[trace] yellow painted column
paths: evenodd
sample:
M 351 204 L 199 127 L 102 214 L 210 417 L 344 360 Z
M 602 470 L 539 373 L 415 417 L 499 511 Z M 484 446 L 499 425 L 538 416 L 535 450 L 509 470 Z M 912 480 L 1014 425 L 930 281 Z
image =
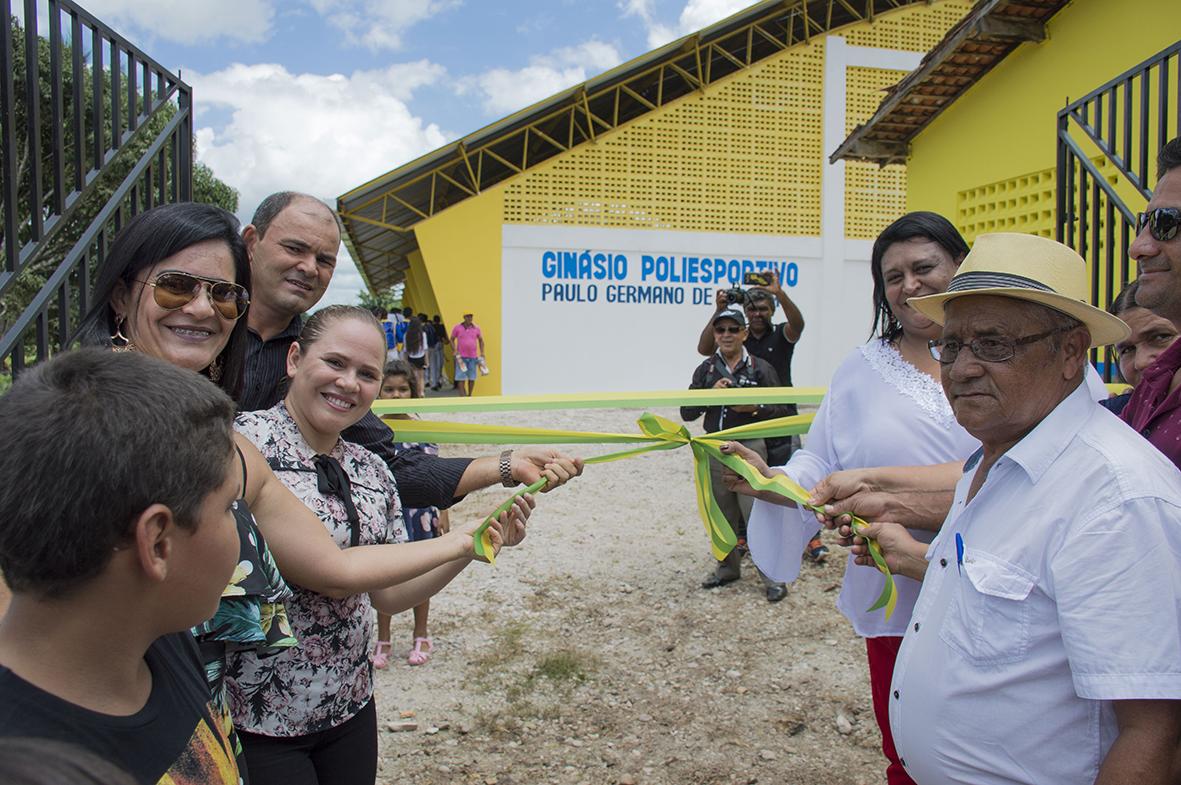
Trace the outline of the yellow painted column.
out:
M 483 332 L 487 360 L 491 373 L 478 379 L 475 388 L 475 395 L 498 395 L 501 391 L 501 298 L 502 283 L 501 262 L 503 206 L 503 188 L 496 188 L 462 202 L 418 224 L 415 231 L 421 253 L 424 280 L 429 280 L 441 316 L 448 332 L 461 321 L 464 313 L 473 312 L 473 319 Z

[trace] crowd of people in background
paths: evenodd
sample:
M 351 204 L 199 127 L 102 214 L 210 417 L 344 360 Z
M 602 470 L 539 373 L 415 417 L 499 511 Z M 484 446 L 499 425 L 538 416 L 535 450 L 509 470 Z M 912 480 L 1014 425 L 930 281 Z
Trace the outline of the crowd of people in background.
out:
M 286 191 L 264 199 L 245 229 L 225 210 L 197 204 L 160 205 L 131 219 L 110 245 L 73 350 L 24 373 L 0 401 L 0 571 L 0 780 L 40 756 L 47 769 L 86 770 L 105 783 L 374 783 L 377 763 L 373 668 L 388 665 L 393 648 L 387 615 L 374 644 L 371 612 L 416 611 L 408 663 L 421 666 L 432 654 L 428 600 L 478 558 L 474 538 L 481 516 L 451 525 L 445 512 L 471 490 L 544 481 L 547 491 L 581 474 L 583 462 L 548 448 L 526 448 L 474 459 L 438 457 L 427 445 L 406 444 L 369 410 L 377 397 L 414 398 L 443 383 L 443 349 L 455 349 L 454 381 L 469 396 L 486 365 L 484 335 L 469 312 L 446 334 L 440 318 L 405 310 L 399 319 L 347 305 L 313 311 L 332 277 L 341 237 L 335 214 L 312 197 Z M 1090 305 L 1085 261 L 1063 244 L 1028 234 L 984 234 L 969 247 L 946 217 L 907 213 L 884 230 L 872 248 L 873 336 L 841 361 L 803 447 L 791 438 L 726 444 L 768 478 L 782 472 L 809 489 L 819 513 L 804 511 L 716 464 L 710 473 L 717 500 L 758 567 L 769 602 L 781 601 L 805 558 L 824 558 L 816 526 L 832 527 L 849 552 L 838 606 L 865 642 L 871 694 L 891 785 L 957 783 L 1174 783 L 1181 778 L 1181 329 L 1181 139 L 1160 151 L 1157 184 L 1128 252 L 1140 273 L 1105 312 Z M 774 276 L 737 296 L 723 291 L 699 340 L 692 389 L 786 387 L 804 316 Z M 743 403 L 681 409 L 711 432 L 795 413 L 787 405 Z M 494 551 L 521 543 L 536 501 L 524 494 L 488 528 Z M 1090 349 L 1112 345 L 1131 393 L 1112 401 L 1088 360 Z M 886 582 L 868 553 L 872 542 L 895 577 L 898 602 L 892 617 L 866 610 Z M 736 548 L 702 584 L 712 589 L 738 580 L 743 552 Z

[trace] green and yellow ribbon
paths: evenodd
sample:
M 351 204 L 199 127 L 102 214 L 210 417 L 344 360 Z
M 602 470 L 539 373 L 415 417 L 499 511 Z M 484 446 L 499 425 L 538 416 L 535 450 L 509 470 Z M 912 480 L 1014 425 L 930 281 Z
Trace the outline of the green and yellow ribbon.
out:
M 721 452 L 722 444 L 732 440 L 755 439 L 806 433 L 813 419 L 812 413 L 763 421 L 695 437 L 685 427 L 658 415 L 646 413 L 637 421 L 641 434 L 604 433 L 398 419 L 393 422 L 400 441 L 446 443 L 512 444 L 562 444 L 629 443 L 643 446 L 584 459 L 585 464 L 607 463 L 657 451 L 690 447 L 694 460 L 694 475 L 697 504 L 715 558 L 721 560 L 736 546 L 736 536 L 713 496 L 708 459 L 713 458 L 736 472 L 756 490 L 775 493 L 809 510 L 822 511 L 820 507 L 808 503 L 809 493 L 786 475 L 778 474 L 768 478 L 741 457 Z M 494 510 L 474 533 L 476 554 L 493 564 L 495 559 L 488 527 L 495 518 L 510 508 L 517 496 L 540 491 L 547 482 L 543 479 L 519 490 Z M 888 619 L 897 603 L 897 589 L 880 548 L 874 540 L 868 540 L 871 558 L 886 579 L 883 591 L 870 610 L 884 608 Z M 854 516 L 853 529 L 858 532 L 868 524 Z

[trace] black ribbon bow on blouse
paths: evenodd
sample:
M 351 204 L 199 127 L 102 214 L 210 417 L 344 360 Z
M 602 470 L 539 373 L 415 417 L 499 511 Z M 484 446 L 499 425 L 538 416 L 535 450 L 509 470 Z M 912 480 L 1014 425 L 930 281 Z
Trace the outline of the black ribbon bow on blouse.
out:
M 345 507 L 350 529 L 350 544 L 352 548 L 358 546 L 360 538 L 360 523 L 358 514 L 352 499 L 351 483 L 347 474 L 337 460 L 329 455 L 323 454 L 317 454 L 314 458 L 314 464 L 317 477 L 318 491 L 323 494 L 331 494 L 340 498 Z

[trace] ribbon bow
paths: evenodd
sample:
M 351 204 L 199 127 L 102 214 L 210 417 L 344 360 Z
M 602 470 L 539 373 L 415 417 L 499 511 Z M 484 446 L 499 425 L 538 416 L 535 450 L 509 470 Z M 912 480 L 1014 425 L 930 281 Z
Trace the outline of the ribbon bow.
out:
M 344 505 L 350 529 L 350 546 L 355 547 L 359 545 L 360 537 L 360 523 L 358 514 L 352 499 L 350 479 L 339 462 L 328 454 L 316 454 L 313 459 L 317 480 L 318 491 L 322 494 L 331 494 L 340 498 Z
M 640 447 L 584 459 L 586 464 L 606 463 L 660 450 L 676 449 L 688 445 L 693 453 L 695 486 L 698 508 L 716 559 L 722 560 L 736 545 L 736 536 L 714 498 L 709 473 L 709 458 L 714 458 L 744 478 L 754 489 L 778 494 L 809 510 L 822 511 L 820 507 L 808 503 L 811 494 L 784 474 L 768 478 L 741 457 L 721 452 L 721 446 L 729 440 L 754 439 L 806 433 L 813 417 L 810 413 L 757 422 L 694 438 L 684 426 L 652 413 L 645 413 L 637 421 L 641 434 L 617 434 L 410 420 L 398 420 L 395 426 L 401 438 L 410 441 L 498 444 L 646 443 Z M 476 554 L 494 564 L 495 557 L 487 528 L 492 520 L 511 507 L 516 496 L 541 490 L 547 482 L 543 479 L 517 491 L 495 510 L 474 533 Z M 870 610 L 884 608 L 888 619 L 897 603 L 897 590 L 878 543 L 869 539 L 869 552 L 876 566 L 885 577 L 885 586 Z M 858 532 L 867 525 L 862 519 L 853 517 L 853 529 Z

